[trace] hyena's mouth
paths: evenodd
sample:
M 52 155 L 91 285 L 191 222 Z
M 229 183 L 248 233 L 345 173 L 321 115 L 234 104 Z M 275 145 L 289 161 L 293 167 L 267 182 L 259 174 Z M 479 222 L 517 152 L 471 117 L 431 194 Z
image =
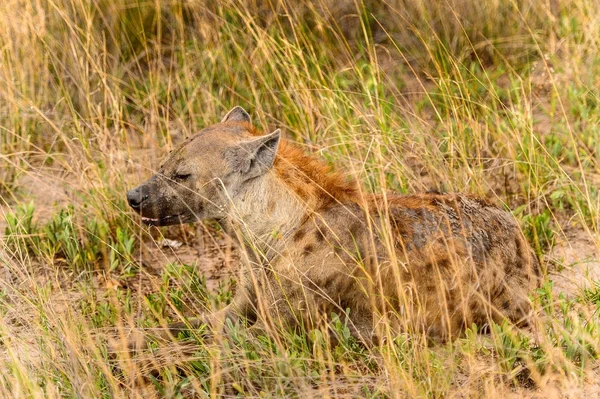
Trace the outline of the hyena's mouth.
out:
M 161 226 L 179 223 L 181 223 L 181 216 L 183 216 L 179 214 L 177 215 L 170 215 L 165 217 L 159 218 L 151 218 L 142 216 L 142 222 L 150 226 Z

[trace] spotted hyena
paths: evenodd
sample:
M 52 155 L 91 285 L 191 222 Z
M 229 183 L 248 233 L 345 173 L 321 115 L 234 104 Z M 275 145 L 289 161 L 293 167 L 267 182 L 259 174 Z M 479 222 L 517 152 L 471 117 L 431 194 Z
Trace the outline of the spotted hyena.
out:
M 541 272 L 538 262 L 512 216 L 482 199 L 460 194 L 370 195 L 361 191 L 358 184 L 339 174 L 331 172 L 327 166 L 281 138 L 279 130 L 263 135 L 252 126 L 248 115 L 241 107 L 235 107 L 218 123 L 202 130 L 175 149 L 153 177 L 127 193 L 130 206 L 140 213 L 143 222 L 156 226 L 193 222 L 206 219 L 218 219 L 228 233 L 237 238 L 246 260 L 241 267 L 238 288 L 230 305 L 216 313 L 203 315 L 184 324 L 172 325 L 172 330 L 206 323 L 220 329 L 225 319 L 247 318 L 253 329 L 311 327 L 333 312 L 347 314 L 352 335 L 368 344 L 390 332 L 422 333 L 432 338 L 449 339 L 474 322 L 480 325 L 506 318 L 516 323 L 525 323 L 531 308 L 528 293 L 539 284 Z

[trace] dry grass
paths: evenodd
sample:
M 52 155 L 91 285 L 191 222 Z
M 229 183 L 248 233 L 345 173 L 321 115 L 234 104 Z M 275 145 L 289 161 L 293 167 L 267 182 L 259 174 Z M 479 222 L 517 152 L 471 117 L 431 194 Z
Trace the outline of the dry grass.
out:
M 0 2 L 0 208 L 0 266 L 0 397 L 218 397 L 224 395 L 322 397 L 579 397 L 599 394 L 597 381 L 600 326 L 597 252 L 600 112 L 598 90 L 600 35 L 600 9 L 586 0 L 496 0 L 484 2 L 418 0 L 289 2 L 285 0 L 241 2 L 164 2 L 57 0 L 7 0 Z M 479 193 L 511 208 L 550 274 L 544 287 L 533 294 L 537 309 L 533 328 L 524 332 L 508 325 L 493 326 L 488 336 L 471 331 L 455 342 L 431 345 L 419 337 L 403 335 L 376 348 L 365 349 L 346 336 L 343 321 L 331 321 L 343 340 L 334 348 L 315 331 L 277 338 L 249 339 L 240 328 L 228 342 L 204 343 L 196 336 L 193 350 L 166 344 L 149 360 L 107 354 L 108 341 L 119 342 L 133 326 L 151 328 L 228 302 L 233 285 L 226 283 L 238 260 L 229 240 L 213 225 L 147 231 L 125 205 L 125 190 L 150 175 L 169 148 L 239 103 L 252 113 L 257 126 L 283 128 L 286 135 L 362 180 L 369 191 L 393 190 L 405 193 L 432 189 Z M 162 246 L 164 236 L 185 243 L 179 250 Z M 154 377 L 139 377 L 152 362 L 158 371 Z M 575 285 L 561 284 L 576 273 Z

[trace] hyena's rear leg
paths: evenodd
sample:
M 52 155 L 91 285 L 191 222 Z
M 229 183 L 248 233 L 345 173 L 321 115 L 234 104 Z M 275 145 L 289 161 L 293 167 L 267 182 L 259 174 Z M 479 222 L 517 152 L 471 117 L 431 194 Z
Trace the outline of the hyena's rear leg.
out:
M 342 316 L 345 311 L 340 305 L 335 303 L 330 297 L 308 290 L 303 286 L 298 288 L 294 285 L 283 288 L 277 284 L 270 284 L 268 295 L 264 293 L 262 298 L 258 298 L 259 306 L 257 321 L 248 331 L 253 335 L 263 335 L 274 329 L 281 332 L 294 331 L 301 334 L 302 329 L 307 332 L 312 329 L 316 328 L 323 319 L 324 315 L 326 320 L 334 311 Z M 375 341 L 373 317 L 372 311 L 349 314 L 348 327 L 353 337 L 366 345 L 370 345 Z M 335 341 L 334 335 L 330 334 L 331 338 Z
M 351 336 L 361 342 L 366 346 L 369 347 L 375 344 L 379 343 L 379 337 L 375 333 L 373 312 L 370 310 L 362 312 L 355 312 L 355 314 L 350 313 L 349 319 L 350 322 L 348 326 Z

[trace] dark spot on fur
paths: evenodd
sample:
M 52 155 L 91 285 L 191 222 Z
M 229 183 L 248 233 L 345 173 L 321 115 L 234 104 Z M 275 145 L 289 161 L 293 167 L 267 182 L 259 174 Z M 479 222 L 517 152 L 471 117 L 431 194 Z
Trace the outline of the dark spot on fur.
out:
M 333 278 L 329 278 L 321 282 L 323 283 L 319 285 L 318 293 L 328 300 L 332 300 L 335 302 L 339 302 L 342 297 L 344 297 L 345 293 L 342 293 L 342 287 L 339 286 L 339 282 Z
M 305 246 L 303 250 L 303 255 L 306 256 L 312 253 L 314 249 L 314 246 L 311 244 L 309 244 Z
M 472 313 L 476 313 L 478 309 L 478 303 L 475 301 L 470 301 L 469 308 Z
M 475 196 L 476 197 L 469 197 L 472 199 L 476 202 L 482 207 L 484 208 L 487 207 L 494 207 L 494 205 L 489 201 L 487 199 Z
M 305 236 L 306 232 L 304 229 L 299 229 L 298 232 L 297 230 L 293 236 L 293 240 L 295 241 L 298 241 L 302 239 Z
M 514 310 L 514 315 L 513 317 L 518 320 L 518 319 L 522 319 L 526 316 L 527 312 L 526 310 L 525 310 L 520 306 L 515 309 Z M 523 326 L 528 324 L 528 321 L 526 320 L 520 320 L 520 324 L 519 322 L 518 324 Z
M 354 223 L 350 226 L 349 231 L 349 232 L 352 238 L 357 238 L 360 226 L 359 224 Z
M 501 284 L 497 289 L 494 296 L 497 298 L 498 298 L 504 295 L 506 290 L 506 288 L 504 284 Z
M 314 281 L 314 280 L 310 278 L 306 278 L 304 279 L 303 280 L 303 285 L 312 290 L 315 292 L 319 292 L 320 291 L 322 286 L 323 286 L 321 281 Z
M 316 240 L 319 242 L 323 242 L 325 240 L 325 236 L 324 232 L 319 229 L 317 229 L 315 233 Z
M 509 301 L 505 301 L 502 305 L 502 309 L 507 310 L 510 308 L 510 303 Z
M 439 260 L 436 262 L 437 270 L 444 270 L 451 269 L 452 267 L 452 261 L 446 258 L 444 259 Z
M 506 262 L 504 266 L 504 271 L 507 277 L 512 277 L 514 274 L 515 270 L 515 265 L 511 262 Z

